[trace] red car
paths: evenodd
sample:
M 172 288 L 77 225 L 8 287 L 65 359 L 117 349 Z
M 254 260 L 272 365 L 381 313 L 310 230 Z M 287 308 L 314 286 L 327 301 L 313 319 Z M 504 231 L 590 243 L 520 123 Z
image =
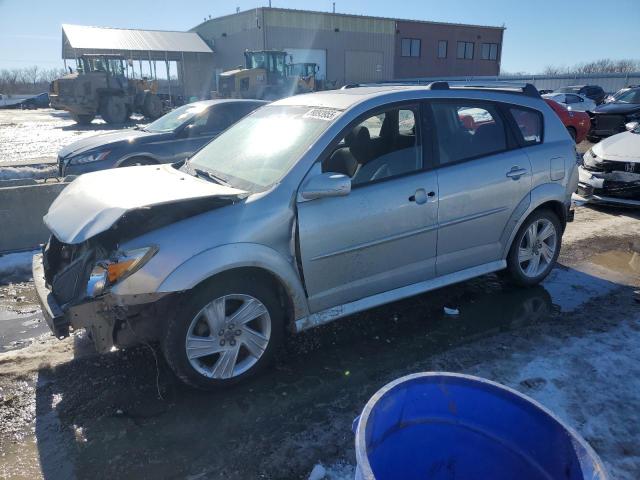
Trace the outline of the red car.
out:
M 564 105 L 549 99 L 544 99 L 546 102 L 560 118 L 562 122 L 565 126 L 569 133 L 576 143 L 581 143 L 586 137 L 591 125 L 589 116 L 586 112 L 572 111 L 567 109 Z

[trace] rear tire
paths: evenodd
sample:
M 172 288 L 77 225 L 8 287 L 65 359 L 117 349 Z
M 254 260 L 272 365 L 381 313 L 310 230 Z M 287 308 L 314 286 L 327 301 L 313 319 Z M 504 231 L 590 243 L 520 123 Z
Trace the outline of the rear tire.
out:
M 532 286 L 538 284 L 547 276 L 554 266 L 560 252 L 562 231 L 560 220 L 555 213 L 547 209 L 542 209 L 532 213 L 525 221 L 519 230 L 514 239 L 507 257 L 507 272 L 512 282 L 521 286 Z
M 224 388 L 242 381 L 264 370 L 271 362 L 283 339 L 284 315 L 275 291 L 257 275 L 225 275 L 207 282 L 193 290 L 177 310 L 175 316 L 168 320 L 161 346 L 168 364 L 180 380 L 190 386 L 205 390 Z
M 109 124 L 121 124 L 126 122 L 129 117 L 129 111 L 124 99 L 122 97 L 114 96 L 110 96 L 103 99 L 101 103 L 100 112 L 103 119 Z
M 77 124 L 82 125 L 87 125 L 91 124 L 91 123 L 95 117 L 95 115 L 91 114 L 77 114 L 71 113 L 72 118 Z

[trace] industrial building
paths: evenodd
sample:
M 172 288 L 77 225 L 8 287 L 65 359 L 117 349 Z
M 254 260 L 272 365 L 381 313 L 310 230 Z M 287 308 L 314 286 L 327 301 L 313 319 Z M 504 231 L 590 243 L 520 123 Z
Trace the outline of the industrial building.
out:
M 212 50 L 196 33 L 188 32 L 125 29 L 72 25 L 64 24 L 62 28 L 62 55 L 67 69 L 67 60 L 74 60 L 85 54 L 96 55 L 119 55 L 127 60 L 127 70 L 134 76 L 144 76 L 158 80 L 162 93 L 186 98 L 193 97 L 203 98 L 211 93 L 214 67 Z
M 207 20 L 192 29 L 204 39 L 214 52 L 213 60 L 216 73 L 235 68 L 242 64 L 244 50 L 286 50 L 294 63 L 313 62 L 319 65 L 318 77 L 330 85 L 340 86 L 349 83 L 378 81 L 424 77 L 440 77 L 466 75 L 487 76 L 499 75 L 504 27 L 479 26 L 321 12 L 263 7 Z

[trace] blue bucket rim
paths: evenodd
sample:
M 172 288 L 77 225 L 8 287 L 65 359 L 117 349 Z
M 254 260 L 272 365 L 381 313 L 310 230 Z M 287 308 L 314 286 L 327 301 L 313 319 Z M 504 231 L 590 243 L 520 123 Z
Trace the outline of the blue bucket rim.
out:
M 448 372 L 420 372 L 401 377 L 388 383 L 381 388 L 369 399 L 357 420 L 357 428 L 355 432 L 355 445 L 357 466 L 362 479 L 367 480 L 376 480 L 370 465 L 366 451 L 365 428 L 362 426 L 367 424 L 372 411 L 382 397 L 401 384 L 411 381 L 426 378 L 441 377 L 468 380 L 484 384 L 490 387 L 507 392 L 531 404 L 546 414 L 568 432 L 574 441 L 584 449 L 594 461 L 595 468 L 599 471 L 601 480 L 610 480 L 607 472 L 598 454 L 578 432 L 564 422 L 555 414 L 536 400 L 512 388 L 494 381 L 472 375 Z

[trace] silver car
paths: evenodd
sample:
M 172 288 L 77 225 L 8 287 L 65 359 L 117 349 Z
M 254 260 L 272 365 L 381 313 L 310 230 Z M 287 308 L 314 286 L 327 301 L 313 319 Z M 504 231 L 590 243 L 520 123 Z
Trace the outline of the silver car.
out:
M 440 82 L 425 86 L 368 86 L 294 96 L 262 107 L 238 122 L 182 164 L 133 167 L 86 174 L 71 183 L 51 206 L 44 220 L 53 235 L 41 254 L 34 258 L 34 279 L 50 328 L 61 338 L 72 329 L 86 328 L 100 352 L 143 341 L 159 341 L 171 369 L 187 384 L 207 390 L 237 382 L 265 368 L 287 332 L 296 333 L 366 309 L 506 268 L 511 280 L 524 286 L 537 284 L 548 274 L 557 258 L 566 222 L 572 220 L 571 195 L 578 185 L 575 146 L 561 122 L 532 87 L 471 87 Z

